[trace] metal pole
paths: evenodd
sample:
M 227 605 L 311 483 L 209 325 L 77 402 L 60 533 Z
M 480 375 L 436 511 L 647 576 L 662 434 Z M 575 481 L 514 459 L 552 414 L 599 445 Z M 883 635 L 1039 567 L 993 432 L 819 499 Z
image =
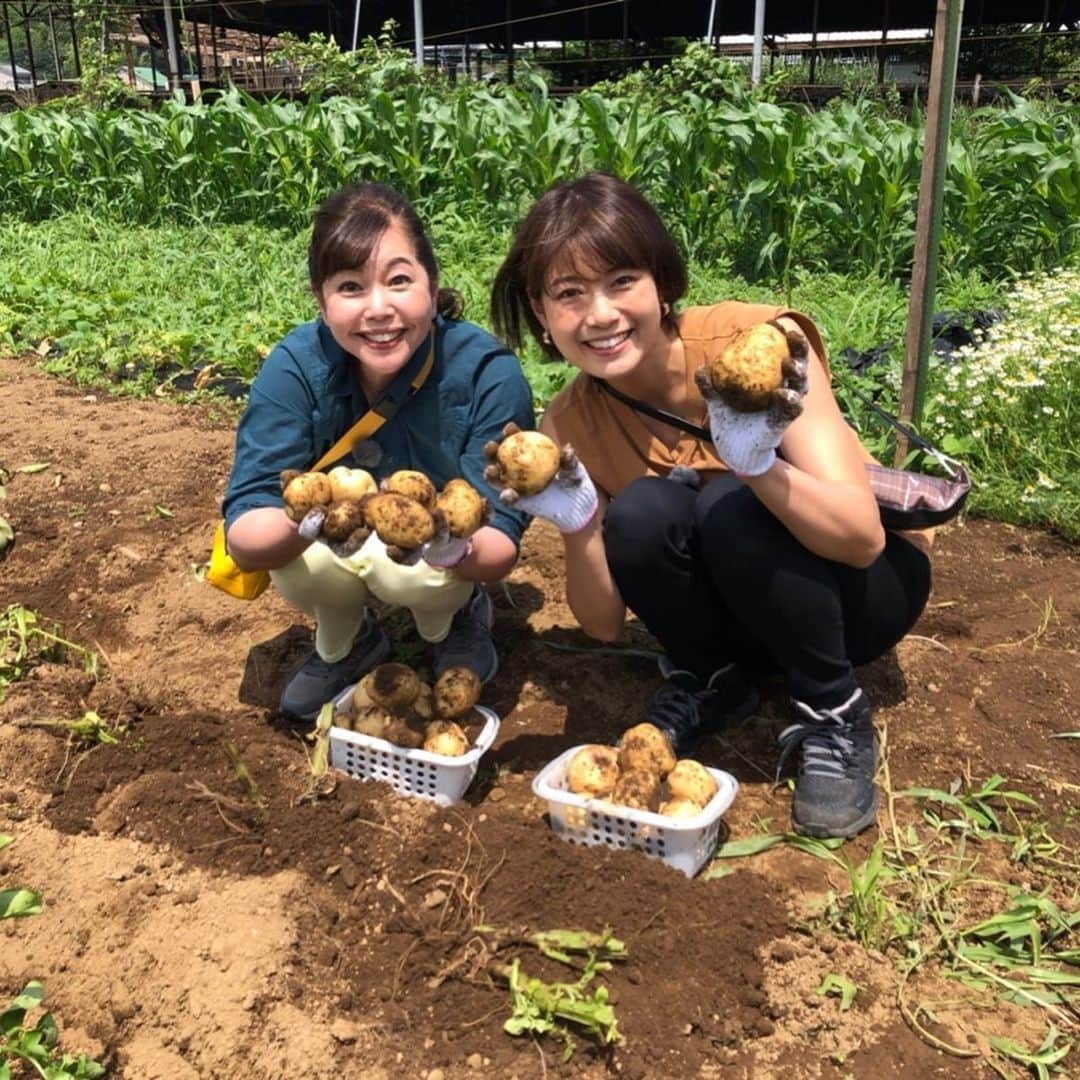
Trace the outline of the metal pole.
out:
M 214 78 L 216 82 L 220 82 L 221 75 L 218 49 L 217 30 L 215 18 L 215 10 L 213 6 L 210 7 L 210 31 L 212 58 L 214 71 Z
M 173 13 L 170 0 L 163 0 L 163 8 L 166 37 L 166 58 L 170 90 L 177 90 L 181 84 L 179 55 L 177 44 Z M 156 77 L 154 81 L 156 86 Z
M 31 90 L 33 91 L 37 83 L 37 74 L 31 34 L 30 17 L 30 13 L 25 3 L 22 6 L 23 21 L 24 31 L 26 39 L 28 60 L 31 84 Z
M 755 0 L 752 64 L 751 79 L 753 85 L 758 85 L 761 80 L 762 57 L 763 47 L 765 12 L 765 0 Z
M 78 38 L 73 5 L 69 5 L 68 12 L 70 23 L 74 65 L 76 78 L 81 77 L 81 63 L 78 44 Z
M 17 92 L 19 88 L 18 71 L 16 64 L 14 51 L 13 40 L 9 16 L 8 8 L 5 3 L 2 8 L 6 38 L 9 54 L 9 61 L 12 73 L 13 89 Z
M 352 51 L 356 51 L 358 42 L 358 36 L 361 6 L 361 0 L 356 0 L 355 6 L 351 48 Z
M 712 46 L 714 37 L 715 19 L 717 0 L 711 0 L 707 26 L 706 39 L 710 46 Z
M 505 9 L 506 16 L 505 23 L 505 44 L 507 55 L 507 80 L 508 84 L 512 85 L 514 81 L 514 43 L 512 25 L 512 0 L 506 0 Z
M 414 20 L 415 65 L 422 68 L 424 61 L 423 38 L 423 21 L 422 0 L 413 0 Z
M 59 50 L 53 13 L 53 4 L 50 2 L 47 7 L 50 38 L 56 76 L 57 81 L 63 80 L 63 69 L 62 62 Z
M 877 81 L 878 85 L 884 84 L 884 78 L 886 62 L 886 48 L 889 24 L 890 22 L 890 4 L 889 0 L 884 0 L 881 35 L 880 43 L 878 49 L 878 64 Z
M 820 0 L 814 0 L 812 14 L 811 47 L 809 75 L 809 84 L 814 86 L 818 52 L 817 48 L 818 38 L 819 16 L 819 6 Z
M 920 182 L 912 279 L 900 398 L 900 420 L 916 426 L 920 421 L 925 393 L 926 370 L 930 349 L 946 165 L 963 7 L 963 0 L 937 0 L 927 111 L 924 151 Z M 907 439 L 900 435 L 897 443 L 896 464 L 901 463 L 908 453 Z

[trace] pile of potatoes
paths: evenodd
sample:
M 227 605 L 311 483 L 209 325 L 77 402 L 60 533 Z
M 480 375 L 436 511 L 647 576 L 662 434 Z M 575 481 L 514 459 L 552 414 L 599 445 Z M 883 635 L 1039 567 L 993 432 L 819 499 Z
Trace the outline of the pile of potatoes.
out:
M 316 508 L 324 513 L 320 537 L 343 557 L 356 551 L 374 530 L 384 543 L 391 558 L 403 562 L 430 540 L 449 537 L 467 538 L 490 519 L 490 504 L 465 479 L 452 478 L 440 492 L 426 475 L 416 470 L 398 470 L 378 484 L 367 470 L 338 466 L 328 473 L 287 470 L 280 475 L 285 514 L 297 524 Z
M 677 759 L 666 736 L 653 724 L 641 723 L 627 730 L 616 747 L 594 744 L 581 747 L 570 760 L 567 772 L 567 786 L 571 792 L 603 799 L 613 803 L 678 819 L 696 818 L 717 793 L 718 787 L 711 773 L 697 761 L 690 759 Z
M 340 710 L 336 718 L 337 725 L 356 732 L 383 739 L 407 749 L 419 748 L 447 757 L 460 757 L 471 748 L 465 729 L 482 692 L 480 678 L 466 667 L 452 667 L 443 672 L 433 684 L 423 682 L 412 668 L 400 663 L 385 663 L 373 669 L 357 684 L 344 709 Z

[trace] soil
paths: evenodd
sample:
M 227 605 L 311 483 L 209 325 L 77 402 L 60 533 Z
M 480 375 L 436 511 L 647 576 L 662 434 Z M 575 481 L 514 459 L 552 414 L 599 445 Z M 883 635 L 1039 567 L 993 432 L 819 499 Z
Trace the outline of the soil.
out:
M 0 881 L 42 891 L 44 914 L 0 922 L 0 996 L 5 1004 L 30 978 L 42 979 L 67 1051 L 91 1053 L 124 1079 L 537 1076 L 994 1076 L 984 1059 L 956 1057 L 914 1033 L 898 1009 L 894 961 L 825 929 L 812 915 L 847 879 L 836 866 L 784 846 L 732 864 L 733 874 L 692 879 L 636 851 L 578 847 L 554 836 L 530 784 L 543 764 L 578 742 L 614 742 L 658 682 L 653 640 L 631 621 L 621 651 L 593 651 L 565 605 L 558 534 L 536 523 L 506 587 L 493 589 L 502 669 L 481 700 L 502 718 L 499 732 L 463 802 L 446 809 L 342 776 L 312 799 L 305 732 L 275 711 L 284 680 L 310 647 L 311 625 L 271 590 L 254 602 L 236 601 L 200 580 L 233 448 L 230 406 L 118 398 L 65 385 L 42 374 L 28 358 L 0 360 L 0 482 L 16 542 L 0 568 L 0 596 L 98 656 L 98 672 L 90 675 L 74 648 L 37 655 L 0 701 L 0 830 L 16 840 L 0 857 Z M 893 790 L 1002 776 L 1034 798 L 1052 836 L 1076 852 L 1080 742 L 1049 736 L 1079 730 L 1080 563 L 1076 548 L 1049 534 L 968 518 L 939 534 L 932 601 L 909 639 L 859 675 L 875 706 Z M 541 929 L 612 927 L 629 955 L 603 975 L 625 1041 L 607 1049 L 584 1035 L 565 1064 L 560 1039 L 509 1036 L 507 991 L 494 969 L 517 955 L 528 974 L 571 982 L 575 974 L 514 940 Z M 733 839 L 788 828 L 789 787 L 772 783 L 777 732 L 786 721 L 782 692 L 770 686 L 762 712 L 737 733 L 704 741 L 698 759 L 733 773 L 742 787 L 723 824 Z M 1036 1046 L 1045 1028 L 1037 1012 L 999 1004 L 991 1015 L 958 1006 L 960 984 L 907 986 L 908 1001 L 933 999 L 921 1022 L 942 1043 L 977 1054 L 994 1029 Z M 90 711 L 127 732 L 117 743 L 82 749 L 44 721 L 80 719 Z M 385 613 L 400 658 L 423 666 L 424 654 L 406 619 Z M 842 973 L 861 989 L 851 1007 L 815 992 L 829 972 Z M 1046 884 L 1021 864 L 1003 866 L 1009 881 L 1035 890 Z M 869 855 L 878 833 L 872 829 L 844 849 L 855 862 Z M 899 827 L 918 812 L 907 799 L 896 804 Z

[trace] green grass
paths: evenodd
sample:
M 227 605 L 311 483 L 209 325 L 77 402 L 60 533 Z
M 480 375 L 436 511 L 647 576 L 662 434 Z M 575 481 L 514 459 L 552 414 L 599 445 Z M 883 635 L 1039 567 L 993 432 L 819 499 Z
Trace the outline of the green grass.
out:
M 210 368 L 213 375 L 249 382 L 267 352 L 291 327 L 316 315 L 304 274 L 306 232 L 252 225 L 121 227 L 82 213 L 33 224 L 0 220 L 0 349 L 13 352 L 36 349 L 50 371 L 83 385 L 104 384 L 121 393 L 146 394 L 177 374 Z M 923 423 L 923 432 L 967 464 L 976 484 L 968 504 L 974 512 L 1014 522 L 1049 525 L 1070 538 L 1080 537 L 1080 464 L 1075 437 L 1076 401 L 1080 399 L 1080 272 L 1066 268 L 1019 279 L 1009 287 L 972 272 L 943 272 L 936 308 L 963 311 L 1001 309 L 1006 317 L 988 330 L 985 342 L 947 362 L 932 358 Z M 724 259 L 691 262 L 689 304 L 726 298 L 787 303 L 815 318 L 831 355 L 837 395 L 874 453 L 889 454 L 887 433 L 865 415 L 850 386 L 874 391 L 895 412 L 909 296 L 902 282 L 875 275 L 820 272 L 792 266 L 774 283 L 746 280 Z M 467 316 L 486 326 L 488 289 L 509 239 L 509 230 L 491 231 L 458 209 L 446 209 L 433 218 L 430 229 L 442 264 L 443 284 L 458 288 L 465 297 Z M 529 342 L 521 355 L 540 409 L 574 374 L 567 364 L 549 361 Z M 888 343 L 887 357 L 858 382 L 837 354 L 846 347 L 860 352 Z

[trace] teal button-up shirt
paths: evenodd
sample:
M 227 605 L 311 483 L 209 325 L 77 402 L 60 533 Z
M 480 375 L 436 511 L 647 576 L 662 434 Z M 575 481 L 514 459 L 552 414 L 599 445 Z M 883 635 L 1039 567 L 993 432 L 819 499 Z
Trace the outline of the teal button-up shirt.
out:
M 401 468 L 423 471 L 439 489 L 452 477 L 463 477 L 491 501 L 494 513 L 491 524 L 518 543 L 530 517 L 502 506 L 483 475 L 485 442 L 501 439 L 503 426 L 511 420 L 525 430 L 536 426 L 532 394 L 517 357 L 482 328 L 464 321 L 436 319 L 435 361 L 426 382 L 378 429 L 359 453 L 360 461 L 348 454 L 338 464 L 364 467 L 378 480 Z M 237 428 L 234 464 L 222 506 L 227 529 L 245 511 L 264 506 L 282 506 L 279 475 L 283 469 L 307 470 L 370 408 L 354 374 L 355 359 L 343 351 L 321 319 L 297 327 L 272 350 L 253 382 L 248 405 Z M 427 338 L 391 388 L 405 395 L 412 373 L 421 365 L 429 347 Z

